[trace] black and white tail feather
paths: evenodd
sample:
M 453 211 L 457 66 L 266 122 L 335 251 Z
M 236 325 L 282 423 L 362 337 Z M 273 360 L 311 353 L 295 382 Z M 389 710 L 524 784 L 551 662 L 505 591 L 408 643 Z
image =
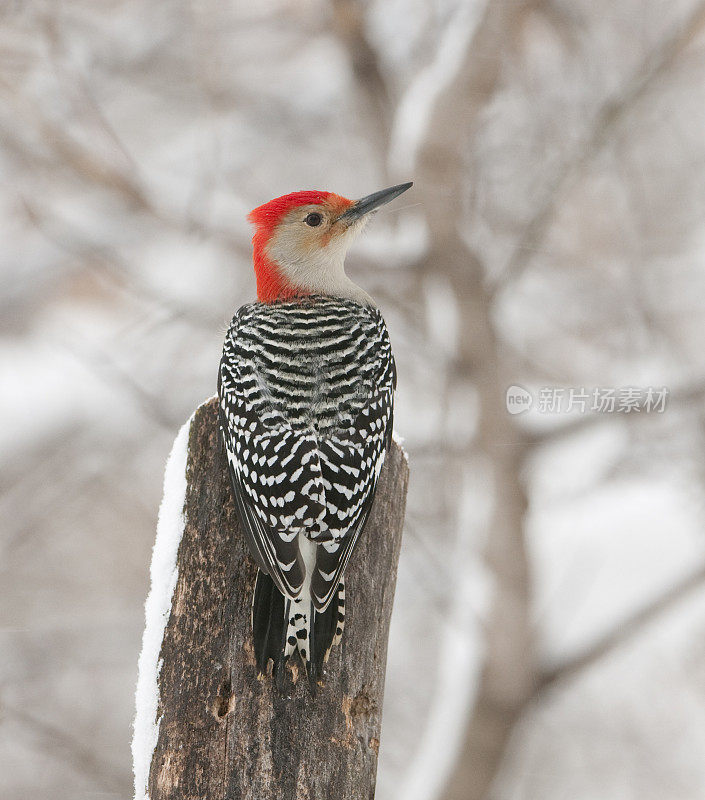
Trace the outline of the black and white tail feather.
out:
M 270 659 L 273 663 L 273 672 L 277 683 L 281 686 L 283 679 L 283 665 L 297 652 L 304 665 L 310 683 L 314 687 L 321 676 L 324 663 L 328 660 L 331 649 L 340 642 L 344 631 L 345 609 L 345 597 L 344 580 L 339 583 L 336 597 L 324 612 L 316 611 L 310 600 L 285 598 L 277 589 L 270 576 L 259 570 L 252 605 L 252 623 L 257 666 L 260 673 L 265 673 Z
M 386 327 L 378 310 L 351 300 L 316 296 L 269 304 L 255 303 L 243 306 L 234 317 L 226 339 L 219 374 L 220 423 L 237 512 L 252 554 L 259 568 L 251 611 L 257 669 L 265 673 L 271 659 L 277 681 L 281 685 L 284 664 L 298 652 L 313 686 L 318 680 L 332 647 L 342 639 L 345 615 L 344 572 L 369 515 L 382 463 L 391 439 L 395 367 Z

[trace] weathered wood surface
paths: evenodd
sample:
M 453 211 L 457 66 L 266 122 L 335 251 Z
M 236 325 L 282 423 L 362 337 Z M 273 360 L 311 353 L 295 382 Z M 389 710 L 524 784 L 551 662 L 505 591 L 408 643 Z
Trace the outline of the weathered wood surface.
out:
M 408 478 L 407 464 L 400 448 L 394 444 L 383 467 L 373 511 L 346 574 L 346 625 L 342 645 L 332 650 L 323 683 L 313 698 L 297 661 L 288 665 L 284 695 L 278 693 L 270 677 L 257 677 L 251 638 L 250 607 L 256 572 L 237 522 L 227 476 L 225 459 L 217 435 L 217 407 L 215 399 L 198 409 L 191 426 L 187 467 L 186 524 L 178 555 L 179 574 L 161 650 L 162 666 L 159 679 L 161 725 L 149 775 L 150 800 L 367 800 L 373 798 L 379 745 L 388 633 L 394 593 Z

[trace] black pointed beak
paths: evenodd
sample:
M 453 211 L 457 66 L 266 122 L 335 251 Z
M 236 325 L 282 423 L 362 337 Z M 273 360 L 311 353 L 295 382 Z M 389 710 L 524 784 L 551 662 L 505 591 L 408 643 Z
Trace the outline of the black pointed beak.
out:
M 412 186 L 414 182 L 409 182 L 387 188 L 364 197 L 358 200 L 337 219 L 349 225 L 372 211 L 396 198 Z

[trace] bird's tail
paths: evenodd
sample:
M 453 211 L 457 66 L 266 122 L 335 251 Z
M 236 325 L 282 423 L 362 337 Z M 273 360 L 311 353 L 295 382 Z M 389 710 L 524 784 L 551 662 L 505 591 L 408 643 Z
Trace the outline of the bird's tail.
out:
M 315 686 L 321 675 L 323 664 L 327 660 L 331 647 L 339 642 L 343 633 L 345 614 L 345 590 L 343 581 L 339 584 L 338 591 L 326 610 L 322 612 L 315 610 L 310 600 L 301 598 L 293 600 L 284 597 L 274 583 L 270 576 L 259 570 L 253 598 L 252 619 L 256 663 L 261 674 L 266 672 L 269 659 L 273 660 L 275 681 L 281 687 L 283 683 L 285 662 L 298 651 L 304 664 L 311 686 Z

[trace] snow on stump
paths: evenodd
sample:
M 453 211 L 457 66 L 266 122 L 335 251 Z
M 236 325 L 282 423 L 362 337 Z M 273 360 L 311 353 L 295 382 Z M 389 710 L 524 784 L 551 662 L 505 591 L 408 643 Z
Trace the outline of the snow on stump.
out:
M 254 659 L 250 616 L 256 571 L 237 521 L 224 456 L 217 430 L 217 401 L 213 398 L 198 409 L 177 437 L 165 472 L 165 488 L 151 567 L 151 588 L 146 607 L 146 624 L 139 666 L 133 751 L 136 799 L 165 800 L 365 800 L 373 798 L 379 746 L 388 633 L 394 594 L 409 471 L 402 449 L 394 442 L 382 470 L 372 513 L 346 572 L 346 619 L 342 645 L 333 648 L 322 683 L 313 697 L 297 657 L 287 664 L 284 694 L 279 694 L 270 676 L 258 677 Z

